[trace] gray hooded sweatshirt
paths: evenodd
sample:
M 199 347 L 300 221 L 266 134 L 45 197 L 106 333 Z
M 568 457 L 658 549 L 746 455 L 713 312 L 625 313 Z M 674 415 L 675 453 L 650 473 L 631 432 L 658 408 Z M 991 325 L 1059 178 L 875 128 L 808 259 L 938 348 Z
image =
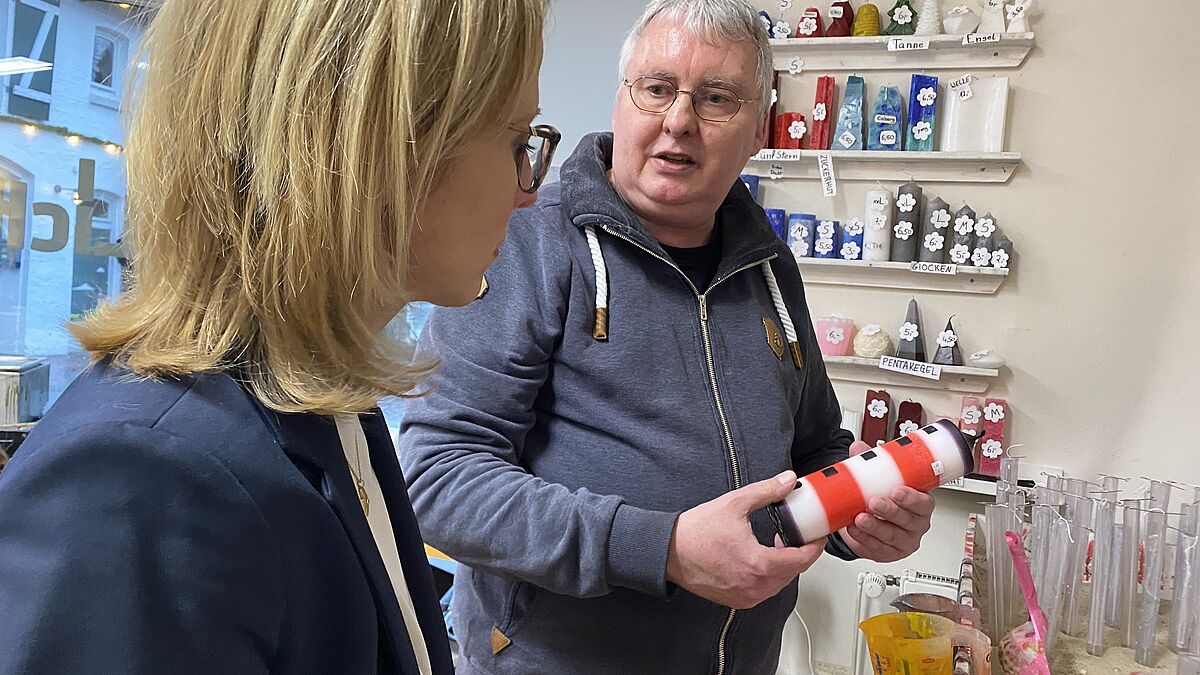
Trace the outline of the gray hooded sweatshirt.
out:
M 736 488 L 792 468 L 802 475 L 845 458 L 852 436 L 840 428 L 840 410 L 818 350 L 796 262 L 739 180 L 719 208 L 724 236 L 719 266 L 707 289 L 695 288 L 605 179 L 611 162 L 612 134 L 586 136 L 561 171 L 560 182 L 543 187 L 535 206 L 515 212 L 500 256 L 488 272 L 490 292 L 468 307 L 434 311 L 420 340 L 420 353 L 441 359 L 426 395 L 407 404 L 398 451 L 425 540 L 462 563 L 454 582 L 453 621 L 462 651 L 459 673 L 655 673 L 766 674 L 775 671 L 783 625 L 796 602 L 796 582 L 751 610 L 732 611 L 676 587 L 665 579 L 669 544 L 677 514 Z M 765 546 L 773 543 L 774 529 L 765 511 L 751 515 L 752 530 Z M 826 550 L 847 560 L 854 556 L 839 538 L 831 537 Z M 607 309 L 607 327 L 598 324 L 597 304 Z M 796 356 L 786 343 L 794 332 Z

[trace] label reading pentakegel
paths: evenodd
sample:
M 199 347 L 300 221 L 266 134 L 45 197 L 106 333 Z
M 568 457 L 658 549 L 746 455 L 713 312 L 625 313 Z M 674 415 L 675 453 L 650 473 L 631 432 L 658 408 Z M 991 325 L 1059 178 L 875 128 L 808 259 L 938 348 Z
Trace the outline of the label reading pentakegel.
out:
M 932 380 L 940 380 L 942 369 L 940 365 L 932 364 L 886 356 L 881 356 L 878 368 L 888 371 L 911 375 Z

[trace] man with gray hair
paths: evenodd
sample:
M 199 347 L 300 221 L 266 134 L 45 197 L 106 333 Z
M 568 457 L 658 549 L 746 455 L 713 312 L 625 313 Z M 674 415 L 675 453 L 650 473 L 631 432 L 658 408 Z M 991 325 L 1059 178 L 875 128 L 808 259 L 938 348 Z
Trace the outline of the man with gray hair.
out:
M 562 168 L 560 182 L 543 188 L 535 206 L 515 213 L 501 255 L 489 272 L 490 292 L 468 308 L 435 310 L 421 339 L 422 350 L 442 360 L 429 395 L 410 402 L 401 428 L 400 453 L 412 501 L 427 541 L 461 562 L 454 586 L 453 623 L 462 651 L 459 673 L 774 673 L 783 627 L 796 602 L 796 580 L 825 550 L 844 559 L 898 560 L 914 551 L 928 528 L 933 499 L 906 488 L 870 504 L 870 511 L 827 540 L 799 548 L 783 547 L 762 507 L 785 497 L 801 475 L 846 458 L 852 435 L 840 429 L 840 410 L 818 350 L 797 265 L 737 176 L 748 158 L 763 147 L 767 135 L 772 67 L 767 36 L 753 7 L 742 0 L 656 0 L 632 29 L 622 51 L 612 133 L 586 136 Z M 484 325 L 490 339 L 474 339 Z

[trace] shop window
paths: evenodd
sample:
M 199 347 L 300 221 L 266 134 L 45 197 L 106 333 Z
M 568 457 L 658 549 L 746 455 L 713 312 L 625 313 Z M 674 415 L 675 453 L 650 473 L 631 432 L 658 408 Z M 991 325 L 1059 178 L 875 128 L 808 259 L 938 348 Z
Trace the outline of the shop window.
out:
M 115 40 L 97 32 L 94 38 L 91 79 L 93 83 L 107 89 L 111 90 L 115 88 L 114 79 L 117 46 Z

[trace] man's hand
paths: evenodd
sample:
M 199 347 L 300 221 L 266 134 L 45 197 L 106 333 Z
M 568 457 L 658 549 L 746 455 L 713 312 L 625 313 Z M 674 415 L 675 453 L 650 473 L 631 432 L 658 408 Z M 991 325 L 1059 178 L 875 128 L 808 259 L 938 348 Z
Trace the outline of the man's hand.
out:
M 881 562 L 894 562 L 907 557 L 918 549 L 923 535 L 930 529 L 934 500 L 931 496 L 908 487 L 897 487 L 888 497 L 872 499 L 869 504 L 869 512 L 858 515 L 853 523 L 842 530 L 840 534 L 850 549 L 859 557 Z
M 667 579 L 693 593 L 718 604 L 737 609 L 750 608 L 775 595 L 819 558 L 826 542 L 824 538 L 800 548 L 785 547 L 776 535 L 775 548 L 760 545 L 750 527 L 748 515 L 765 506 L 783 499 L 795 488 L 797 477 L 793 471 L 785 471 L 776 477 L 745 486 L 687 511 L 679 516 L 671 539 L 667 567 Z

